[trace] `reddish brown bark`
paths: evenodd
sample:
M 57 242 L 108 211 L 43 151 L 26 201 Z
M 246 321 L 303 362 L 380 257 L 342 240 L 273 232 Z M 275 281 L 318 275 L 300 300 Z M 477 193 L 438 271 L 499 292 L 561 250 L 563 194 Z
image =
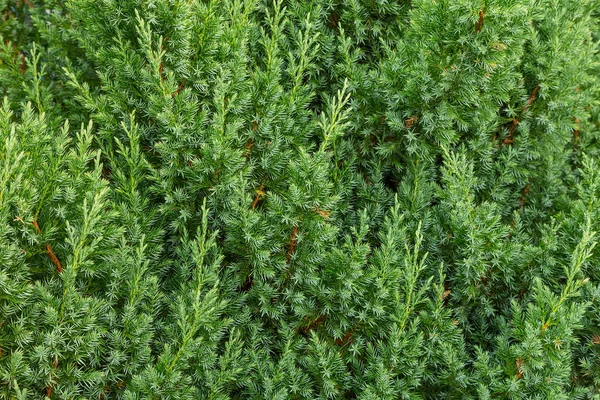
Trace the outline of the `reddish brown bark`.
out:
M 264 186 L 264 184 L 261 184 L 260 188 L 256 191 L 256 194 L 253 202 L 251 206 L 252 210 L 253 208 L 254 210 L 257 205 L 263 198 L 265 194 L 264 190 L 263 192 Z
M 289 247 L 288 249 L 287 260 L 288 265 L 290 261 L 296 245 L 297 234 L 298 232 L 298 227 L 294 226 L 292 230 Z
M 299 332 L 304 335 L 308 334 L 311 330 L 313 330 L 317 328 L 326 320 L 326 316 L 325 315 L 321 315 L 311 322 L 306 326 L 299 328 Z
M 57 257 L 53 251 L 53 250 L 49 243 L 46 243 L 46 250 L 51 260 L 56 267 L 58 273 L 62 273 L 63 269 L 62 265 Z M 41 234 L 41 230 L 38 223 L 37 224 L 37 220 L 32 220 L 32 224 L 34 227 L 37 234 Z
M 481 30 L 484 22 L 485 14 L 483 8 L 479 10 L 479 18 L 478 22 L 476 26 L 476 31 L 478 34 Z

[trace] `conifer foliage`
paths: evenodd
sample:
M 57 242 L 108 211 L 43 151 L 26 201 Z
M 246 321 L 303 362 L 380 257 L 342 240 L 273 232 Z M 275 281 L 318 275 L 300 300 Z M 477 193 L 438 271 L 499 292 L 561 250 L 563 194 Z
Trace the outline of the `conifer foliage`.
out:
M 3 98 L 0 110 L 0 399 L 600 399 L 600 249 L 597 245 L 600 217 L 600 0 L 1 0 L 0 89 Z

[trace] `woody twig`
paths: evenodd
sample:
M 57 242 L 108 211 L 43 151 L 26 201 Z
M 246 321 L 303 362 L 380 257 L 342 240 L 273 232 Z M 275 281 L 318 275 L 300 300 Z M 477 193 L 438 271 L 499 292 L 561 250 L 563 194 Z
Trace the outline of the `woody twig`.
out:
M 46 242 L 46 251 L 50 258 L 52 262 L 56 267 L 58 273 L 62 273 L 63 269 L 62 265 L 57 257 L 54 252 L 50 244 Z M 33 227 L 34 226 L 35 230 L 38 235 L 42 232 L 37 221 L 35 218 L 32 222 Z

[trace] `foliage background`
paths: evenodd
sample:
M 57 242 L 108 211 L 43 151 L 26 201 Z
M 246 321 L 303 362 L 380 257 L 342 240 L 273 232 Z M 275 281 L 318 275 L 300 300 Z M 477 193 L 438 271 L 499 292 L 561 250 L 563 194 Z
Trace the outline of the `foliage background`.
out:
M 237 399 L 436 399 L 600 399 L 600 254 L 595 246 L 600 216 L 599 135 L 600 131 L 599 2 L 595 0 L 308 0 L 303 2 L 254 0 L 1 0 L 0 88 L 4 97 L 0 118 L 0 398 Z

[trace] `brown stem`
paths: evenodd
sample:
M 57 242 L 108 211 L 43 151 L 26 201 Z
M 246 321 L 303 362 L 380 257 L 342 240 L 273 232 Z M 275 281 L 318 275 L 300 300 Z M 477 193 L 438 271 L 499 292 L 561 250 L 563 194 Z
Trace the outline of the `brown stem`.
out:
M 40 234 L 41 231 L 39 226 L 36 220 L 32 220 L 34 221 L 32 223 L 35 229 L 37 234 Z
M 46 250 L 51 260 L 56 267 L 58 273 L 62 273 L 63 272 L 63 268 L 59 260 L 53 251 L 53 250 L 49 243 L 46 243 Z M 37 220 L 32 220 L 32 224 L 34 227 L 37 234 L 41 234 L 41 230 L 38 223 L 37 224 Z
M 411 116 L 411 117 L 405 120 L 404 123 L 404 124 L 406 128 L 411 128 L 417 123 L 419 119 L 418 116 Z
M 337 28 L 338 26 L 339 21 L 339 17 L 334 11 L 330 16 L 331 23 L 333 27 L 333 28 Z
M 287 263 L 289 264 L 296 245 L 297 234 L 298 232 L 298 227 L 294 226 L 292 230 L 289 247 L 288 250 L 287 259 Z
M 56 267 L 58 272 L 61 273 L 63 272 L 63 268 L 60 262 L 54 253 L 50 245 L 51 244 L 46 244 L 46 249 L 51 260 Z
M 263 190 L 264 188 L 264 182 L 257 191 L 253 202 L 251 206 L 252 209 L 256 209 L 255 208 L 259 202 L 260 201 L 261 201 L 265 194 Z
M 516 360 L 517 374 L 517 379 L 521 379 L 523 376 L 522 366 L 523 364 L 523 359 L 519 358 Z
M 186 79 L 183 79 L 181 83 L 179 85 L 175 92 L 173 93 L 171 97 L 173 98 L 180 93 L 180 91 L 184 88 L 186 83 Z
M 356 326 L 352 327 L 349 331 L 344 334 L 344 336 L 335 340 L 335 344 L 339 346 L 343 346 L 351 342 Z
M 522 192 L 522 195 L 520 199 L 520 206 L 519 208 L 523 207 L 523 206 L 525 202 L 525 198 L 529 191 L 529 184 L 527 184 L 524 188 Z
M 483 7 L 479 11 L 479 19 L 476 27 L 476 31 L 478 34 L 481 30 L 484 22 L 485 15 Z
M 326 220 L 328 220 L 331 214 L 330 212 L 326 210 L 322 210 L 315 206 L 314 209 L 314 211 Z
M 48 387 L 46 389 L 46 397 L 50 398 L 53 392 L 53 385 L 51 382 Z M 54 368 L 57 368 L 58 366 L 58 359 L 55 359 L 55 360 L 53 364 Z M 53 378 L 52 373 L 51 375 L 51 381 Z
M 500 144 L 499 148 L 507 144 L 511 144 L 514 142 L 513 135 L 515 130 L 517 126 L 520 122 L 520 119 L 514 118 L 511 123 L 509 127 L 509 133 Z M 520 115 L 522 116 L 530 107 L 537 97 L 539 89 L 539 84 L 537 84 L 534 89 L 532 93 L 529 97 L 525 105 L 521 111 Z
M 299 328 L 299 332 L 304 335 L 308 334 L 310 331 L 315 329 L 319 327 L 326 319 L 326 315 L 321 315 L 316 318 L 316 319 L 312 321 L 306 326 Z
M 163 64 L 162 61 L 159 65 L 159 74 L 162 81 L 166 81 L 164 80 L 166 79 L 163 74 L 164 66 L 163 68 Z
M 519 123 L 519 120 L 515 119 L 513 119 L 509 127 L 509 131 L 507 135 L 501 143 L 500 146 L 501 147 L 504 145 L 511 144 L 514 142 L 513 137 L 514 132 L 516 128 Z
M 532 93 L 528 99 L 526 104 L 521 112 L 521 114 L 524 114 L 529 108 L 535 100 L 537 98 L 537 94 L 539 89 L 539 84 L 537 84 L 534 89 Z
M 249 139 L 247 144 L 246 144 L 244 153 L 244 157 L 248 157 L 250 154 L 251 148 L 252 148 L 254 144 L 252 140 L 253 139 Z
M 242 292 L 246 292 L 250 290 L 252 287 L 254 282 L 253 281 L 252 275 L 249 275 L 247 279 L 241 287 L 240 289 Z

